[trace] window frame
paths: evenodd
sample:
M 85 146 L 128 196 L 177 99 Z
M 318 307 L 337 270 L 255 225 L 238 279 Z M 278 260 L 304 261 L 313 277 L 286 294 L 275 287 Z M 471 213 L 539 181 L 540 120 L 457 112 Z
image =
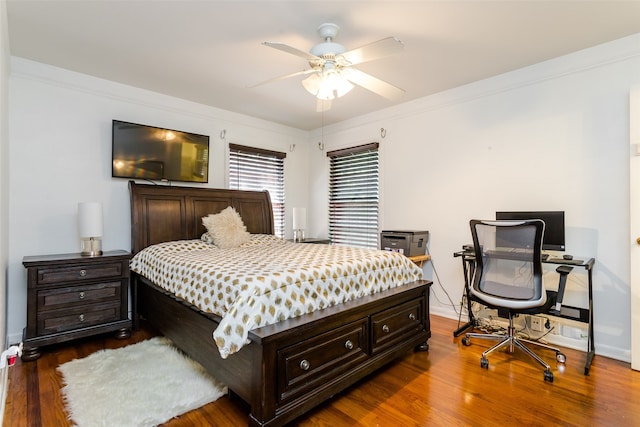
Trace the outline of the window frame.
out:
M 380 161 L 379 142 L 337 150 L 329 151 L 325 154 L 330 158 L 329 173 L 329 233 L 332 243 L 377 249 L 379 245 L 380 203 Z M 345 173 L 360 181 L 357 186 L 352 183 L 339 182 L 340 175 Z
M 287 153 L 237 144 L 229 143 L 228 170 L 229 188 L 234 189 L 254 191 L 269 191 L 273 211 L 274 223 L 274 235 L 284 238 L 285 228 L 285 198 L 284 161 Z M 254 175 L 245 175 L 244 180 L 239 176 L 244 167 L 244 172 Z M 271 174 L 267 172 L 276 172 Z

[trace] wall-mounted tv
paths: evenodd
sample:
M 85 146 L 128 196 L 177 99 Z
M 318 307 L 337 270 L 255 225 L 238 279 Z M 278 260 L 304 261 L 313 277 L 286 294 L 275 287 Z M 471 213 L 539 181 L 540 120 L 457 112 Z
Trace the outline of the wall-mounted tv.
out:
M 112 177 L 153 180 L 193 182 L 208 183 L 209 141 L 209 136 L 132 123 L 116 120 L 112 121 Z

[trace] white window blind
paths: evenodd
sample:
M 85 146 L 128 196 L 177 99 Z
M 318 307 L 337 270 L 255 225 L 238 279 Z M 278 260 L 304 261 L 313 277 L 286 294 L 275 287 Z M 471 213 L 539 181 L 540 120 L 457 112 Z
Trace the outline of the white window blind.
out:
M 286 153 L 233 144 L 229 144 L 229 188 L 234 189 L 257 191 L 268 190 L 273 207 L 274 221 L 274 232 L 276 236 L 284 237 L 285 211 L 284 172 L 284 161 Z
M 330 160 L 329 209 L 329 235 L 332 243 L 369 248 L 378 248 L 378 238 L 379 170 L 378 163 L 378 143 L 374 143 L 347 149 L 333 151 L 326 153 Z

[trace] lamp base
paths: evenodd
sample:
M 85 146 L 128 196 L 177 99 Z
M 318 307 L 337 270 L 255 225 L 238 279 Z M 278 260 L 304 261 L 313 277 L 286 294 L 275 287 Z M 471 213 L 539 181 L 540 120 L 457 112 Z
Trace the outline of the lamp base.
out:
M 305 237 L 304 236 L 304 229 L 294 229 L 293 232 L 293 241 L 296 242 L 303 242 Z
M 99 256 L 103 254 L 101 247 L 101 239 L 97 238 L 86 238 L 81 240 L 81 250 L 80 254 L 83 256 Z

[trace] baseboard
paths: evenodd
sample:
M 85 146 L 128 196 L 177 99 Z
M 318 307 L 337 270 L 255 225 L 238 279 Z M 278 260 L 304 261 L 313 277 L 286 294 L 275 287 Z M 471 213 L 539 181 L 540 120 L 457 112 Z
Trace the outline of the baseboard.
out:
M 586 352 L 587 348 L 585 332 L 586 324 L 566 319 L 557 319 L 559 322 L 564 323 L 561 334 L 550 334 L 545 336 L 545 340 L 551 344 Z M 596 347 L 596 354 L 618 360 L 623 362 L 630 363 L 631 357 L 630 350 L 623 349 L 606 345 L 598 344 Z M 458 314 L 454 312 L 450 307 L 432 307 L 430 309 L 430 314 L 456 320 L 458 319 Z M 507 325 L 506 319 L 499 318 L 496 316 L 493 321 L 503 326 Z M 460 320 L 463 324 L 468 320 L 464 314 Z M 583 328 L 581 335 L 576 333 L 577 328 Z
M 0 369 L 0 427 L 2 427 L 3 423 L 6 400 L 8 392 L 8 373 L 9 367 L 7 366 L 4 368 Z

